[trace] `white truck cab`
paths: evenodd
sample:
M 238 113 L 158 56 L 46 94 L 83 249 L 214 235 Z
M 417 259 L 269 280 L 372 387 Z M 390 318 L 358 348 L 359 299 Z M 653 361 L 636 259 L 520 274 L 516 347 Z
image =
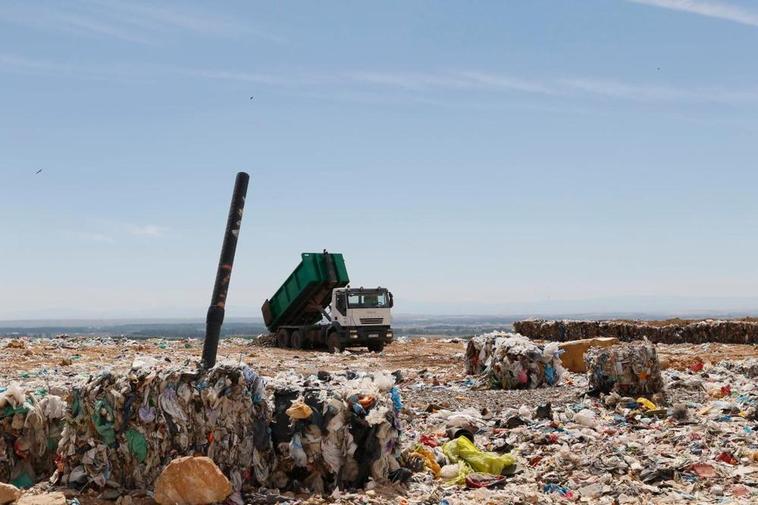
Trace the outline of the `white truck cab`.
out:
M 366 343 L 370 348 L 383 348 L 384 344 L 393 341 L 393 333 L 391 329 L 391 309 L 393 305 L 393 295 L 385 288 L 353 288 L 349 287 L 333 289 L 329 313 L 332 323 L 340 327 L 348 333 L 351 340 L 359 340 Z

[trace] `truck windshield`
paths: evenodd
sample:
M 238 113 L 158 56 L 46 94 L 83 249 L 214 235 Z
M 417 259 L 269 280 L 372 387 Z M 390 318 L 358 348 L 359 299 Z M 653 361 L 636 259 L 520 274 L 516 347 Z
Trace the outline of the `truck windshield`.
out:
M 389 308 L 390 306 L 389 298 L 386 291 L 364 291 L 360 292 L 348 292 L 348 306 L 351 308 Z

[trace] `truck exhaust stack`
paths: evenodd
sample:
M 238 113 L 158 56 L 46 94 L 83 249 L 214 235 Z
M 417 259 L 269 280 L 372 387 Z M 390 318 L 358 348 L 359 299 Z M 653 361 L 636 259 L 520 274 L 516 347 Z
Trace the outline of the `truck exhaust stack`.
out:
M 206 332 L 204 341 L 201 366 L 206 369 L 211 368 L 215 365 L 220 334 L 225 314 L 225 306 L 241 223 L 249 180 L 249 175 L 244 172 L 239 172 L 236 177 L 218 268 L 210 306 L 207 313 L 206 324 Z

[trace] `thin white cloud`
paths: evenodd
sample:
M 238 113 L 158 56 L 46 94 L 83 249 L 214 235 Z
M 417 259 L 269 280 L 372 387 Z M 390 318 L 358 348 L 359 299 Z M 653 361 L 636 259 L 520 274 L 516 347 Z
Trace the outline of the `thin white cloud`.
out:
M 420 90 L 437 88 L 444 89 L 474 89 L 498 91 L 515 91 L 544 94 L 556 94 L 557 90 L 551 88 L 548 84 L 538 81 L 519 78 L 508 75 L 487 73 L 475 71 L 458 71 L 454 72 L 356 72 L 344 74 L 344 79 L 355 82 L 372 85 L 391 87 L 409 90 Z
M 291 92 L 316 98 L 349 97 L 356 100 L 383 103 L 401 100 L 432 104 L 441 97 L 430 92 L 502 94 L 520 93 L 565 98 L 599 97 L 642 102 L 722 104 L 737 105 L 758 103 L 758 86 L 743 88 L 708 87 L 689 84 L 679 86 L 668 84 L 638 82 L 592 76 L 540 79 L 529 79 L 502 73 L 470 70 L 414 72 L 384 71 L 347 71 L 327 73 L 289 72 L 254 72 L 152 65 L 111 64 L 107 65 L 73 65 L 0 53 L 0 73 L 5 72 L 98 80 L 140 81 L 140 79 L 154 81 L 176 76 L 247 83 L 279 89 L 286 88 Z
M 214 80 L 222 80 L 244 82 L 276 86 L 290 86 L 324 84 L 335 83 L 334 77 L 320 77 L 316 75 L 299 74 L 297 73 L 276 75 L 268 73 L 248 72 L 217 70 L 208 69 L 176 68 L 165 67 L 168 71 L 189 76 Z
M 628 2 L 695 14 L 708 17 L 730 21 L 751 26 L 758 27 L 758 11 L 749 9 L 723 2 L 700 0 L 626 0 Z
M 144 44 L 153 42 L 143 34 L 136 32 L 105 16 L 98 17 L 86 12 L 78 12 L 74 9 L 70 8 L 63 10 L 27 2 L 20 4 L 10 2 L 0 4 L 0 22 L 46 31 L 59 31 L 79 35 L 113 38 L 129 42 Z
M 135 226 L 129 226 L 129 233 L 134 236 L 157 237 L 162 237 L 168 229 L 157 225 L 147 224 L 149 225 Z
M 758 89 L 746 90 L 731 90 L 719 88 L 677 87 L 639 83 L 633 83 L 614 80 L 586 78 L 573 78 L 560 81 L 566 88 L 594 95 L 645 102 L 684 102 L 734 104 L 758 102 Z
M 467 71 L 460 74 L 476 84 L 485 87 L 490 87 L 508 90 L 545 94 L 558 94 L 561 92 L 553 86 L 545 82 L 518 78 L 512 76 L 479 72 L 475 72 Z
M 193 34 L 225 36 L 248 35 L 273 42 L 282 43 L 284 39 L 268 32 L 255 29 L 234 19 L 220 15 L 213 11 L 192 9 L 183 4 L 151 4 L 139 2 L 118 2 L 110 0 L 85 0 L 66 2 L 65 7 L 59 7 L 32 2 L 17 2 L 7 0 L 0 4 L 0 21 L 39 30 L 64 32 L 85 36 L 116 39 L 128 42 L 144 44 L 155 44 L 172 32 L 189 32 Z

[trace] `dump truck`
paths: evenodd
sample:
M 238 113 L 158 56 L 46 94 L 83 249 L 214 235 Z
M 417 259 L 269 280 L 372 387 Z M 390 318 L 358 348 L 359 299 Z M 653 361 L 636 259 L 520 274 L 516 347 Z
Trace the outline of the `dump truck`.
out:
M 323 253 L 302 253 L 300 263 L 271 298 L 267 299 L 262 306 L 262 314 L 267 328 L 276 339 L 277 347 L 300 349 L 325 347 L 331 352 L 340 352 L 348 347 L 367 347 L 370 351 L 379 352 L 393 340 L 390 311 L 393 304 L 393 295 L 385 288 L 351 288 L 343 256 L 324 251 Z

